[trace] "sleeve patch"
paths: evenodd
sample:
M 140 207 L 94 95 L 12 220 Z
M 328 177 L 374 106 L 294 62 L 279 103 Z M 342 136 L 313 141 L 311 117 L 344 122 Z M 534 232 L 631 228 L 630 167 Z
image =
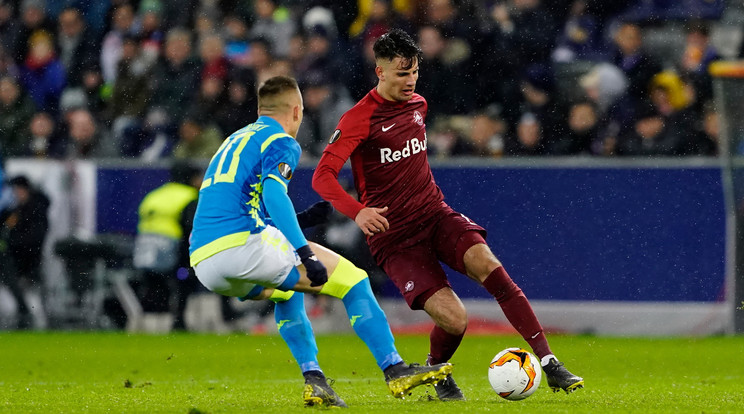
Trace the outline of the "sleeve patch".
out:
M 341 136 L 341 131 L 340 129 L 336 129 L 330 138 L 329 140 L 329 144 L 332 144 L 338 140 Z
M 288 180 L 292 179 L 293 173 L 291 166 L 285 163 L 279 163 L 277 168 L 281 176 Z

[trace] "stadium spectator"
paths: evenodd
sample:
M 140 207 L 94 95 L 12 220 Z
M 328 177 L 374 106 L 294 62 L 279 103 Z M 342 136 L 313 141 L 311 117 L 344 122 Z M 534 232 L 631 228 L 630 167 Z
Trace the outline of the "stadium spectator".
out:
M 111 24 L 111 28 L 104 36 L 101 44 L 100 55 L 100 64 L 103 77 L 105 83 L 110 85 L 115 83 L 118 65 L 121 58 L 123 44 L 123 40 L 126 35 L 138 35 L 135 23 L 135 15 L 133 6 L 127 2 L 123 2 L 112 9 Z
M 254 39 L 259 38 L 267 39 L 269 43 L 269 49 L 276 57 L 285 57 L 289 54 L 291 38 L 297 32 L 297 24 L 291 17 L 290 11 L 279 3 L 277 0 L 257 0 L 253 1 L 255 20 L 249 32 L 250 37 Z
M 15 59 L 19 62 L 23 60 L 29 53 L 31 45 L 31 38 L 39 34 L 44 34 L 51 37 L 55 32 L 55 26 L 53 21 L 48 18 L 46 11 L 46 4 L 45 0 L 22 0 L 20 3 L 20 19 L 21 23 L 19 35 L 16 40 L 17 44 L 13 48 Z
M 587 73 L 579 79 L 579 84 L 583 91 L 584 97 L 592 103 L 599 118 L 599 128 L 593 150 L 594 154 L 610 155 L 614 154 L 618 136 L 632 129 L 635 119 L 636 109 L 639 99 L 628 93 L 629 83 L 624 73 L 616 66 L 610 63 L 603 62 L 597 64 Z
M 254 119 L 256 115 L 257 105 L 255 97 L 256 83 L 254 74 L 251 70 L 243 68 L 233 68 L 230 73 L 228 78 L 226 102 L 222 110 L 218 111 L 218 115 L 215 120 L 223 133 L 228 133 L 225 131 L 235 131 L 245 126 L 247 120 Z
M 494 105 L 476 114 L 472 119 L 470 133 L 468 138 L 473 147 L 473 155 L 488 157 L 498 157 L 503 156 L 507 131 L 507 125 L 500 115 L 500 108 Z
M 569 106 L 566 132 L 554 142 L 549 150 L 551 155 L 589 155 L 593 153 L 593 149 L 596 147 L 595 143 L 598 139 L 600 126 L 598 111 L 592 102 L 586 100 L 576 102 Z
M 680 73 L 689 79 L 696 91 L 696 96 L 695 101 L 702 105 L 712 99 L 713 93 L 712 78 L 708 70 L 711 63 L 721 58 L 716 48 L 710 41 L 710 27 L 704 22 L 697 21 L 688 23 L 686 30 L 685 46 L 679 60 Z
M 19 39 L 21 35 L 21 24 L 14 16 L 15 9 L 13 4 L 8 1 L 0 1 L 0 47 L 4 52 L 11 56 L 16 56 L 16 49 L 20 43 Z M 0 75 L 3 73 L 0 70 Z
M 160 0 L 145 0 L 140 3 L 138 11 L 138 15 L 140 22 L 139 36 L 141 40 L 141 45 L 144 55 L 153 63 L 161 53 L 161 49 L 163 45 L 165 34 L 162 20 L 163 6 Z
M 0 45 L 0 77 L 9 76 L 13 77 L 18 78 L 20 71 L 16 63 L 3 46 Z
M 389 29 L 388 24 L 392 24 L 402 19 L 410 18 L 415 11 L 412 2 L 397 0 L 348 0 L 345 9 L 349 15 L 353 14 L 348 11 L 356 10 L 356 14 L 348 27 L 348 38 L 354 38 L 365 37 L 370 30 L 376 31 L 381 28 L 383 32 Z M 338 22 L 340 17 L 337 12 L 334 19 Z
M 25 132 L 32 117 L 35 111 L 35 106 L 33 102 L 22 90 L 21 86 L 15 78 L 8 76 L 4 76 L 0 78 L 0 159 L 7 159 L 10 157 L 16 157 L 28 155 L 28 142 L 24 140 Z
M 149 88 L 149 79 L 151 68 L 147 59 L 143 56 L 138 39 L 131 35 L 125 35 L 122 40 L 122 55 L 118 65 L 116 80 L 112 89 L 105 117 L 112 124 L 112 135 L 123 156 L 132 156 L 140 152 L 136 150 L 125 149 L 124 134 L 126 129 L 133 127 L 140 123 L 145 115 L 151 94 Z
M 521 117 L 516 126 L 514 133 L 506 140 L 505 151 L 506 155 L 513 156 L 535 156 L 542 155 L 547 153 L 545 141 L 543 137 L 543 128 L 537 116 L 529 112 L 525 112 Z
M 448 206 L 432 175 L 425 149 L 427 140 L 425 128 L 426 100 L 414 91 L 418 79 L 421 51 L 410 36 L 399 30 L 393 30 L 380 37 L 374 44 L 377 66 L 375 70 L 379 80 L 377 87 L 343 116 L 313 175 L 313 188 L 325 199 L 332 202 L 335 208 L 355 221 L 367 238 L 371 253 L 396 286 L 411 309 L 423 309 L 436 324 L 430 334 L 430 351 L 427 363 L 433 364 L 449 361 L 459 346 L 467 327 L 467 311 L 449 283 L 440 261 L 464 275 L 471 277 L 497 300 L 506 316 L 541 360 L 549 386 L 570 391 L 583 386 L 583 379 L 570 373 L 553 356 L 543 330 L 523 292 L 512 280 L 486 244 L 484 229 Z M 450 374 L 445 380 L 434 386 L 440 400 L 463 400 L 464 396 Z M 350 158 L 359 200 L 346 193 L 338 181 L 339 171 Z
M 29 94 L 39 110 L 56 113 L 59 108 L 59 100 L 66 83 L 65 69 L 55 55 L 51 36 L 40 30 L 29 39 L 29 47 L 28 54 L 20 68 L 20 78 L 25 89 Z
M 535 117 L 542 130 L 541 147 L 549 148 L 556 139 L 564 133 L 565 120 L 561 107 L 566 103 L 557 101 L 558 95 L 555 90 L 555 83 L 554 74 L 551 68 L 545 65 L 533 65 L 526 68 L 521 75 L 521 83 L 522 103 L 518 108 L 520 112 L 520 118 L 517 122 L 523 121 L 522 115 L 528 113 Z M 504 117 L 514 117 L 513 112 L 506 112 Z M 513 119 L 507 119 L 513 123 Z
M 705 156 L 713 156 L 718 155 L 719 151 L 720 133 L 720 116 L 711 103 L 707 103 L 703 108 L 702 121 L 696 131 L 694 140 L 691 143 L 690 147 L 686 149 L 686 153 Z
M 11 267 L 5 271 L 16 273 L 6 276 L 17 279 L 17 285 L 26 289 L 33 287 L 40 289 L 43 285 L 40 272 L 42 249 L 49 228 L 49 224 L 47 215 L 50 203 L 46 195 L 34 187 L 28 178 L 24 176 L 17 176 L 7 181 L 13 191 L 15 203 L 10 209 L 0 213 L 0 245 L 8 254 L 11 262 L 5 264 Z M 26 300 L 16 295 L 21 316 L 21 324 L 27 324 L 28 313 L 24 312 L 23 306 Z
M 228 14 L 222 19 L 222 24 L 225 38 L 226 54 L 232 63 L 240 67 L 250 67 L 250 41 L 248 31 L 248 27 L 245 21 L 239 17 L 233 14 Z
M 216 78 L 224 81 L 232 68 L 232 64 L 225 54 L 225 46 L 224 41 L 221 36 L 215 33 L 210 33 L 199 39 L 199 55 L 203 64 L 201 75 L 202 81 L 208 78 Z
M 350 37 L 365 37 L 370 35 L 370 33 L 383 33 L 393 28 L 400 28 L 408 30 L 412 29 L 410 22 L 405 16 L 406 14 L 410 15 L 412 7 L 409 2 L 386 0 L 361 0 L 357 2 L 358 6 L 358 13 L 350 29 Z
M 329 77 L 327 73 L 320 71 L 312 71 L 303 74 L 301 80 L 304 109 L 305 114 L 299 131 L 297 140 L 303 150 L 303 154 L 318 158 L 322 153 L 324 147 L 335 130 L 336 125 L 343 114 L 352 107 L 354 103 L 344 88 L 334 84 L 333 78 Z
M 275 58 L 271 48 L 271 44 L 266 38 L 256 38 L 251 41 L 249 55 L 250 62 L 249 66 L 256 75 L 256 79 L 259 84 L 273 75 L 272 66 Z
M 211 158 L 220 146 L 224 138 L 221 131 L 216 126 L 213 122 L 207 121 L 202 114 L 193 114 L 184 118 L 180 124 L 178 137 L 172 156 L 177 159 L 207 159 Z
M 562 28 L 557 38 L 555 48 L 552 53 L 552 59 L 556 62 L 570 62 L 578 60 L 599 60 L 603 59 L 606 52 L 602 36 L 602 28 L 598 19 L 587 11 L 587 0 L 572 0 L 570 7 L 569 15 Z
M 219 127 L 220 121 L 227 116 L 228 106 L 227 91 L 224 77 L 210 75 L 199 82 L 199 91 L 197 95 L 194 99 L 188 112 L 190 114 L 196 114 L 205 119 L 210 119 Z
M 32 117 L 30 123 L 25 139 L 29 148 L 29 155 L 38 158 L 63 158 L 66 150 L 64 141 L 61 135 L 59 126 L 56 120 L 49 114 L 45 112 L 37 112 Z
M 434 121 L 441 115 L 463 114 L 470 111 L 474 103 L 474 89 L 468 86 L 468 78 L 461 75 L 467 71 L 468 66 L 462 59 L 450 57 L 452 50 L 462 47 L 461 43 L 444 38 L 441 29 L 432 25 L 421 26 L 418 32 L 418 41 L 422 49 L 423 59 L 426 63 L 427 78 L 432 80 L 420 85 L 420 93 L 427 98 L 429 105 L 429 120 Z
M 621 23 L 614 32 L 613 39 L 615 47 L 611 61 L 625 73 L 629 83 L 629 92 L 632 97 L 638 100 L 644 99 L 647 94 L 651 79 L 654 75 L 662 70 L 661 66 L 653 57 L 643 50 L 643 42 L 642 29 L 638 24 L 626 21 Z
M 67 129 L 66 145 L 67 147 L 67 157 L 73 159 L 82 159 L 114 157 L 119 155 L 112 140 L 104 129 L 100 127 L 89 110 L 82 108 L 72 110 L 66 115 Z
M 58 30 L 56 38 L 56 46 L 60 60 L 66 72 L 67 84 L 74 87 L 82 86 L 84 73 L 90 70 L 98 70 L 99 65 L 99 53 L 100 47 L 92 31 L 88 29 L 81 13 L 77 8 L 66 8 L 58 16 Z
M 427 137 L 427 152 L 433 158 L 444 159 L 455 156 L 465 156 L 474 154 L 474 149 L 472 144 L 466 136 L 465 128 L 462 128 L 462 121 L 469 123 L 470 121 L 466 116 L 441 116 L 431 123 L 432 127 L 429 130 Z
M 122 136 L 119 143 L 121 155 L 125 157 L 137 157 L 147 161 L 155 160 L 170 156 L 178 138 L 178 126 L 169 121 L 168 115 L 161 108 L 156 108 L 147 112 L 143 121 L 144 122 L 131 124 L 122 130 Z
M 335 49 L 335 41 L 325 27 L 319 25 L 310 29 L 306 35 L 305 50 L 302 59 L 293 66 L 293 71 L 299 74 L 307 72 L 322 72 L 332 79 L 339 79 L 342 72 L 342 64 L 337 57 L 338 55 Z
M 693 132 L 684 123 L 674 122 L 680 119 L 662 114 L 657 103 L 648 102 L 640 107 L 635 124 L 633 129 L 620 136 L 618 140 L 617 153 L 621 155 L 638 156 L 667 156 L 682 155 L 688 144 L 689 137 Z
M 181 28 L 174 28 L 167 33 L 164 54 L 155 65 L 152 71 L 150 88 L 152 95 L 150 106 L 152 108 L 162 109 L 168 116 L 169 122 L 177 125 L 181 123 L 198 91 L 194 86 L 199 84 L 201 76 L 201 62 L 192 56 L 191 34 L 188 30 Z
M 500 2 L 493 6 L 491 16 L 504 37 L 507 51 L 503 58 L 518 67 L 525 68 L 534 64 L 544 64 L 549 62 L 551 53 L 554 47 L 558 31 L 556 23 L 550 13 L 546 11 L 541 0 L 511 0 L 507 2 Z

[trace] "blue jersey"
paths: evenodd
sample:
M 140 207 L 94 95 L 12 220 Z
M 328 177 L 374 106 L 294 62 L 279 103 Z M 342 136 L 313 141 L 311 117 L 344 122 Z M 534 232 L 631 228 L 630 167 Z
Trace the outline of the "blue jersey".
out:
M 271 118 L 262 116 L 255 122 L 235 132 L 226 139 L 210 161 L 201 187 L 190 240 L 190 257 L 192 267 L 204 259 L 224 250 L 244 244 L 250 234 L 257 234 L 266 227 L 268 216 L 262 199 L 264 179 L 272 178 L 287 186 L 298 163 L 301 152 L 300 147 L 296 140 L 286 133 L 278 122 Z

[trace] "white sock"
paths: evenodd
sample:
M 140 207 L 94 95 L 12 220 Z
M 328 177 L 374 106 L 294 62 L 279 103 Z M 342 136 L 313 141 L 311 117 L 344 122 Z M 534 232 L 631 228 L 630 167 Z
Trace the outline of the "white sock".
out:
M 555 359 L 557 362 L 558 360 L 553 354 L 549 354 L 541 358 L 541 366 L 544 367 L 549 363 L 551 359 Z

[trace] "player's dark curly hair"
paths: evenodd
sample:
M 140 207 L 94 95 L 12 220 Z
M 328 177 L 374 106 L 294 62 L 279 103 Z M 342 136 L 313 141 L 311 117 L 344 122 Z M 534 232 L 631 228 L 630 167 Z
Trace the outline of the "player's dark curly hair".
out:
M 373 45 L 373 49 L 376 59 L 381 58 L 391 60 L 397 57 L 403 58 L 402 69 L 410 69 L 416 61 L 421 61 L 422 57 L 422 52 L 420 48 L 411 37 L 404 31 L 400 29 L 393 29 L 378 38 Z

